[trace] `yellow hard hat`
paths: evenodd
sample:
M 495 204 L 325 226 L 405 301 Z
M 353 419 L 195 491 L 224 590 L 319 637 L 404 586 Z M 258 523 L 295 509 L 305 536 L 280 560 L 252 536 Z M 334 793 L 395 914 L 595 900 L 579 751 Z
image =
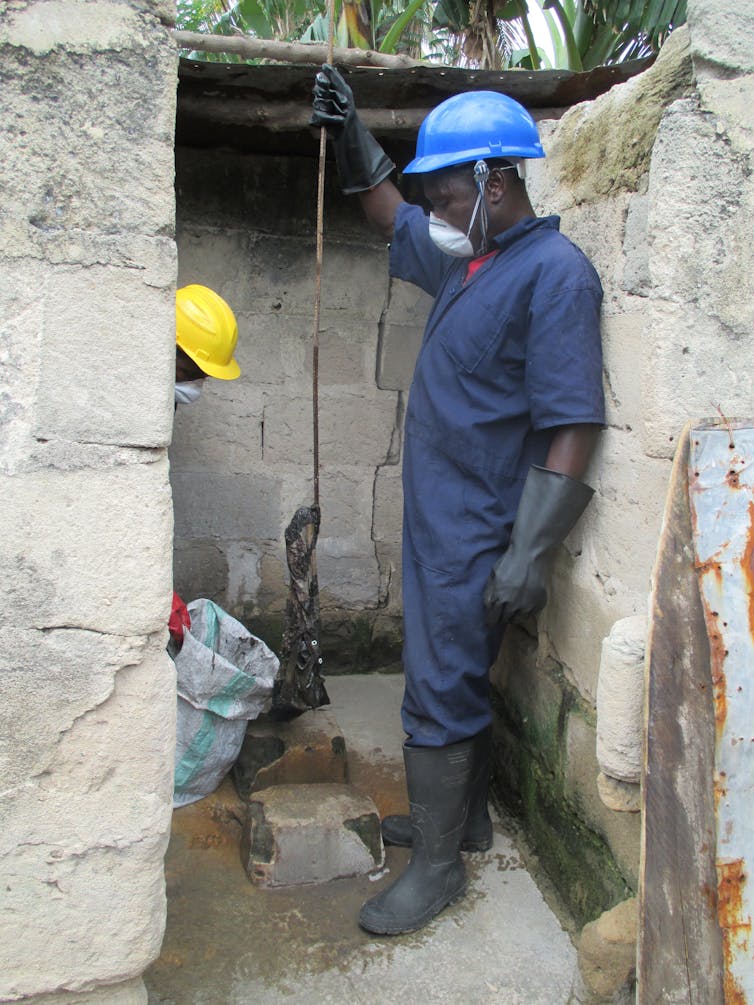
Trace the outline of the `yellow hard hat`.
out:
M 194 284 L 179 288 L 176 293 L 176 344 L 208 375 L 219 379 L 232 380 L 240 375 L 240 368 L 233 355 L 238 335 L 238 329 L 236 319 L 230 307 L 220 296 L 208 287 Z

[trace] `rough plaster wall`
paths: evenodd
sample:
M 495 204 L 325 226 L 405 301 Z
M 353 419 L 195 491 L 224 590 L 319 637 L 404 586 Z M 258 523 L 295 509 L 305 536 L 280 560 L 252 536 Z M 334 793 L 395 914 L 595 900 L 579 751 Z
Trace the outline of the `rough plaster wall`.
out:
M 575 107 L 551 127 L 546 165 L 535 165 L 530 186 L 541 210 L 561 213 L 563 230 L 592 257 L 604 284 L 603 335 L 608 421 L 590 476 L 599 493 L 568 542 L 569 553 L 556 570 L 553 602 L 541 620 L 541 651 L 555 656 L 569 668 L 582 695 L 594 702 L 600 645 L 615 620 L 645 611 L 649 580 L 676 437 L 689 418 L 721 412 L 730 416 L 750 414 L 752 403 L 750 343 L 754 314 L 751 226 L 754 185 L 751 180 L 752 132 L 751 117 L 752 75 L 745 62 L 738 62 L 742 37 L 752 39 L 754 15 L 730 4 L 730 27 L 718 4 L 689 3 L 690 26 L 673 33 L 652 69 L 591 103 Z
M 175 261 L 172 174 L 176 57 L 165 27 L 174 14 L 168 3 L 52 0 L 5 5 L 0 25 L 3 113 L 0 123 L 0 274 L 2 383 L 0 387 L 0 508 L 3 518 L 0 558 L 5 587 L 0 622 L 0 679 L 3 695 L 0 735 L 0 1000 L 133 1005 L 147 1000 L 140 974 L 159 951 L 165 916 L 163 861 L 171 813 L 174 683 L 172 664 L 164 651 L 170 602 L 172 515 L 166 450 L 171 434 Z
M 283 609 L 288 585 L 283 533 L 297 506 L 312 502 L 312 347 L 315 249 L 316 166 L 309 161 L 180 149 L 177 153 L 179 283 L 201 282 L 214 288 L 231 303 L 239 322 L 238 358 L 243 374 L 236 382 L 207 381 L 199 403 L 178 409 L 170 457 L 176 516 L 176 587 L 187 599 L 209 595 L 253 627 Z M 320 496 L 323 518 L 316 557 L 324 622 L 332 626 L 356 617 L 368 620 L 373 634 L 397 635 L 400 625 L 400 553 L 401 497 L 399 464 L 403 398 L 423 324 L 416 292 L 404 284 L 388 282 L 386 248 L 366 230 L 357 202 L 340 196 L 331 170 L 328 187 L 321 303 L 319 370 Z M 275 648 L 277 636 L 266 639 Z
M 666 415 L 665 439 L 671 448 L 650 456 L 644 445 L 648 369 L 644 358 L 655 301 L 648 265 L 647 185 L 654 142 L 664 111 L 675 95 L 689 89 L 691 73 L 687 33 L 682 30 L 671 36 L 658 61 L 646 72 L 592 102 L 573 107 L 558 121 L 542 128 L 548 156 L 544 164 L 533 165 L 530 187 L 539 211 L 560 213 L 562 230 L 584 250 L 598 269 L 605 293 L 603 305 L 603 343 L 607 420 L 588 479 L 598 492 L 569 540 L 567 548 L 556 567 L 550 604 L 540 620 L 540 656 L 552 655 L 566 667 L 581 694 L 594 703 L 602 642 L 617 619 L 644 612 L 674 439 L 680 428 Z

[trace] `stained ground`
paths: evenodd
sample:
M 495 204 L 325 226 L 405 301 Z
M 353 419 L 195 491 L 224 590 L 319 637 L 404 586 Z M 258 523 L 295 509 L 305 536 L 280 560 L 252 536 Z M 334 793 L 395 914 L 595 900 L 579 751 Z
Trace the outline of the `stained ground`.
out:
M 284 889 L 266 889 L 250 884 L 242 867 L 239 846 L 244 809 L 228 779 L 215 794 L 175 812 L 166 863 L 168 910 L 162 953 L 145 975 L 150 1005 L 384 1005 L 565 1005 L 574 1000 L 575 948 L 524 865 L 525 855 L 510 824 L 496 820 L 494 846 L 488 853 L 465 856 L 470 890 L 465 900 L 449 908 L 421 932 L 397 937 L 374 937 L 358 928 L 359 906 L 397 876 L 409 857 L 404 849 L 387 848 L 385 868 L 376 875 L 336 880 L 325 884 Z M 382 814 L 406 809 L 399 714 L 402 680 L 399 675 L 370 674 L 328 678 L 327 688 L 348 749 L 349 783 L 373 799 Z

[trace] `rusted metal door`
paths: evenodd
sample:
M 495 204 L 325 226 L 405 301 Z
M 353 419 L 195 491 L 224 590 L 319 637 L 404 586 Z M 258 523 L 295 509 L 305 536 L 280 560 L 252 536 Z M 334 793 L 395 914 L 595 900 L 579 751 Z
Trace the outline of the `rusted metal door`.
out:
M 710 647 L 710 659 L 715 725 L 714 790 L 718 918 L 723 940 L 723 979 L 726 1005 L 754 1002 L 754 964 L 751 934 L 754 911 L 754 887 L 749 879 L 754 860 L 754 572 L 754 424 L 731 423 L 722 427 L 699 427 L 691 430 L 690 447 L 689 489 L 697 570 Z
M 647 665 L 645 762 L 643 784 L 643 823 L 637 999 L 640 1005 L 754 1005 L 754 966 L 751 938 L 754 893 L 748 880 L 754 850 L 754 596 L 752 587 L 754 544 L 754 422 L 698 422 L 686 428 L 677 449 L 653 579 Z

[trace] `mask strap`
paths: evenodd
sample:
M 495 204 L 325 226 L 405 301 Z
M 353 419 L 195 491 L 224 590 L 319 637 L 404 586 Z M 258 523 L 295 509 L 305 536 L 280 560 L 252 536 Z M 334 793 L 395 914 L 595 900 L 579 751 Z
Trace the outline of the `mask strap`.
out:
M 479 250 L 479 254 L 485 254 L 488 249 L 487 235 L 488 225 L 488 215 L 484 195 L 486 184 L 490 174 L 489 165 L 483 160 L 478 160 L 474 166 L 474 181 L 479 193 L 469 229 L 470 234 L 478 209 L 481 207 L 480 219 L 481 237 L 481 246 Z
M 477 197 L 468 228 L 466 233 L 466 237 L 469 238 L 475 222 L 480 206 L 483 206 L 482 196 L 480 192 Z M 482 227 L 484 227 L 486 212 L 483 207 L 481 218 Z

